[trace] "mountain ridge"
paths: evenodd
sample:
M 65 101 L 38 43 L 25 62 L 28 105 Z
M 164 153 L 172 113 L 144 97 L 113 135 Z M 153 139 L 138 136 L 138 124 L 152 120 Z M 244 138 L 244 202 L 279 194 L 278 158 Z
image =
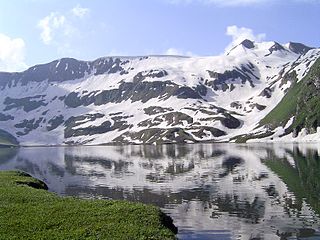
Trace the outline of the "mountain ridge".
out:
M 260 123 L 281 101 L 294 85 L 305 78 L 313 65 L 320 56 L 320 49 L 311 48 L 299 43 L 292 43 L 281 45 L 275 42 L 256 43 L 249 40 L 245 40 L 225 55 L 201 57 L 165 56 L 103 57 L 92 61 L 83 61 L 70 58 L 64 58 L 45 64 L 36 65 L 22 72 L 8 73 L 0 72 L 0 129 L 9 133 L 23 145 L 99 144 L 143 144 L 213 142 L 240 141 L 246 140 L 255 141 L 262 136 L 267 141 L 272 141 L 274 137 L 278 138 L 281 134 Z M 289 141 L 304 141 L 294 135 Z M 276 127 L 285 128 L 284 123 Z M 287 136 L 293 132 L 286 132 Z

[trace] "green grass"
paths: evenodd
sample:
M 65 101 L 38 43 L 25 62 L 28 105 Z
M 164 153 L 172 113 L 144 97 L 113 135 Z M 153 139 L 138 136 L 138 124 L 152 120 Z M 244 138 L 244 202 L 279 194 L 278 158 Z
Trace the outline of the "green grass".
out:
M 170 224 L 170 220 L 156 207 L 138 203 L 132 203 L 124 201 L 100 200 L 88 200 L 66 197 L 60 197 L 43 189 L 45 184 L 29 176 L 18 172 L 6 171 L 0 173 L 0 239 L 175 239 L 175 234 L 164 225 Z
M 261 120 L 260 125 L 270 125 L 275 128 L 276 127 L 286 124 L 286 123 L 295 113 L 296 108 L 298 100 L 299 92 L 301 91 L 302 81 L 301 81 L 297 83 L 293 83 L 293 87 L 289 89 L 287 93 L 276 107 L 268 114 L 267 114 L 265 118 Z
M 265 126 L 267 130 L 263 133 L 249 134 L 239 135 L 229 140 L 236 140 L 237 143 L 243 143 L 250 139 L 263 138 L 273 135 L 273 130 L 280 126 L 284 127 L 291 117 L 295 116 L 292 123 L 285 131 L 284 135 L 288 134 L 292 132 L 297 135 L 301 129 L 306 128 L 309 133 L 314 133 L 319 125 L 320 127 L 320 57 L 312 66 L 306 76 L 297 83 L 297 75 L 295 71 L 289 73 L 284 76 L 281 83 L 293 82 L 285 95 L 276 107 L 262 119 L 257 127 Z
M 287 93 L 280 102 L 265 118 L 260 121 L 260 126 L 266 125 L 274 129 L 279 126 L 284 126 L 291 117 L 296 116 L 291 126 L 287 131 L 290 132 L 296 128 L 306 128 L 309 130 L 315 130 L 315 125 L 320 125 L 320 97 L 318 84 L 320 80 L 320 57 L 312 66 L 307 74 L 300 82 L 296 82 L 296 78 Z

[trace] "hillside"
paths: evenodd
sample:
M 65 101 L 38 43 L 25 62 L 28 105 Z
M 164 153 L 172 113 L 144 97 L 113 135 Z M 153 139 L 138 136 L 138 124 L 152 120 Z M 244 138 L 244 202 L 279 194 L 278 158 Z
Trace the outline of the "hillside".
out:
M 319 63 L 320 49 L 314 49 L 299 43 L 289 43 L 284 45 L 274 42 L 257 43 L 246 40 L 224 55 L 203 57 L 162 56 L 124 57 L 110 57 L 100 58 L 94 61 L 80 61 L 69 58 L 60 59 L 53 62 L 32 67 L 23 72 L 10 73 L 0 72 L 0 116 L 1 128 L 23 145 L 100 144 L 117 144 L 132 143 L 137 144 L 168 143 L 219 142 L 234 141 L 273 141 L 277 139 L 281 141 L 304 141 L 303 138 L 294 138 L 305 128 L 310 133 L 314 133 L 320 120 L 313 109 L 317 107 L 317 92 L 319 77 Z

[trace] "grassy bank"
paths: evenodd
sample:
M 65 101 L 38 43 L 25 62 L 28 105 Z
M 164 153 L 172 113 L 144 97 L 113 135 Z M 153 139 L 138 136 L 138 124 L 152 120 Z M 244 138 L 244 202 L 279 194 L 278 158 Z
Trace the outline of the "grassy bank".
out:
M 0 172 L 0 239 L 175 239 L 175 235 L 169 228 L 174 229 L 171 219 L 162 213 L 157 207 L 136 203 L 121 201 L 87 200 L 72 198 L 63 198 L 47 191 L 45 184 L 23 173 L 10 171 Z

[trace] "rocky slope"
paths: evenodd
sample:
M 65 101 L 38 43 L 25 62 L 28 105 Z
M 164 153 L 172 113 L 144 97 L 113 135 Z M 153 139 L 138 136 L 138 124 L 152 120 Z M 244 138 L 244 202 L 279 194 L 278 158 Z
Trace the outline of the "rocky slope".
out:
M 274 42 L 256 43 L 246 40 L 224 55 L 213 57 L 148 56 L 140 57 L 107 57 L 88 62 L 67 58 L 32 67 L 22 73 L 0 73 L 0 141 L 24 145 L 89 144 L 110 144 L 133 143 L 137 144 L 168 143 L 218 142 L 227 141 L 303 141 L 317 138 L 303 138 L 309 134 L 317 134 L 317 128 L 320 121 L 317 114 L 311 116 L 312 109 L 317 108 L 319 81 L 319 65 L 320 49 L 314 49 L 299 43 L 291 43 L 284 45 Z

